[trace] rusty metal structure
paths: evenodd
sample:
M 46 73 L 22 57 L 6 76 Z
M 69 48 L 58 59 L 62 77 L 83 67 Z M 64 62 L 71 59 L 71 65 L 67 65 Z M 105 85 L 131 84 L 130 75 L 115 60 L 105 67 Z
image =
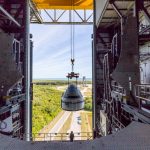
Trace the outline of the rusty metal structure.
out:
M 93 5 L 81 8 L 80 4 L 72 9 L 67 5 L 60 10 L 56 7 L 51 8 L 43 7 L 38 8 L 36 0 L 0 0 L 0 84 L 0 133 L 11 135 L 21 135 L 25 133 L 29 135 L 32 133 L 32 60 L 32 52 L 33 48 L 32 35 L 30 35 L 29 27 L 30 23 L 45 24 L 75 24 L 88 25 L 93 23 L 94 32 L 92 37 L 93 57 L 93 129 L 95 137 L 104 136 L 116 132 L 129 125 L 133 121 L 141 122 L 145 124 L 150 124 L 150 73 L 149 69 L 150 65 L 150 0 L 94 0 L 94 13 L 92 10 Z M 72 11 L 74 11 L 77 20 L 72 20 Z M 47 14 L 46 21 L 43 17 L 43 13 Z M 68 19 L 64 21 L 63 19 L 64 15 Z M 30 142 L 30 136 L 25 139 Z M 93 15 L 95 21 L 91 20 Z

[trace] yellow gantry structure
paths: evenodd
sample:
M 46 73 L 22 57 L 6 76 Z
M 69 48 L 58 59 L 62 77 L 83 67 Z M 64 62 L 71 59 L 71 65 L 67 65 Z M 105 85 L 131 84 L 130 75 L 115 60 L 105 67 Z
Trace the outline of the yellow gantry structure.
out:
M 39 9 L 58 9 L 69 10 L 73 9 L 78 10 L 82 9 L 80 10 L 92 10 L 93 8 L 93 0 L 33 0 L 33 1 L 35 4 L 38 10 Z

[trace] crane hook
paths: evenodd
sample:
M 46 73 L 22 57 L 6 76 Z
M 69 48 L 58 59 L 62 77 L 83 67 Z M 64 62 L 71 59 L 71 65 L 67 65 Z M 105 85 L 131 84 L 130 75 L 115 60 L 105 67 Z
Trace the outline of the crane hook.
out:
M 72 71 L 73 73 L 74 71 L 74 65 L 75 59 L 71 59 Z

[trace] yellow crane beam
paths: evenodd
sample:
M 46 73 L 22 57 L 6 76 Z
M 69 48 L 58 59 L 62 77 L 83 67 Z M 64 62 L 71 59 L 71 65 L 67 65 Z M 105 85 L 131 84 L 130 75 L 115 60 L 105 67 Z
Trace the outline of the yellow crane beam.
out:
M 69 10 L 73 9 L 78 10 L 82 9 L 81 10 L 85 9 L 86 10 L 92 10 L 93 8 L 93 0 L 33 0 L 33 1 L 35 4 L 38 10 L 39 9 L 58 9 Z

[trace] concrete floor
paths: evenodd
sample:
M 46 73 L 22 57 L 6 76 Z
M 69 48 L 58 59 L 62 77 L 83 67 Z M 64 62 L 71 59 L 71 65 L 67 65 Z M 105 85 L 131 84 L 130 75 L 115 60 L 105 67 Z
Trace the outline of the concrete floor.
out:
M 111 135 L 98 139 L 96 139 L 92 141 L 85 141 L 65 142 L 36 142 L 34 143 L 17 140 L 17 139 L 5 136 L 1 134 L 0 135 L 0 150 L 150 150 L 150 125 L 136 122 L 134 122 L 130 124 L 130 125 L 119 132 L 115 134 Z

